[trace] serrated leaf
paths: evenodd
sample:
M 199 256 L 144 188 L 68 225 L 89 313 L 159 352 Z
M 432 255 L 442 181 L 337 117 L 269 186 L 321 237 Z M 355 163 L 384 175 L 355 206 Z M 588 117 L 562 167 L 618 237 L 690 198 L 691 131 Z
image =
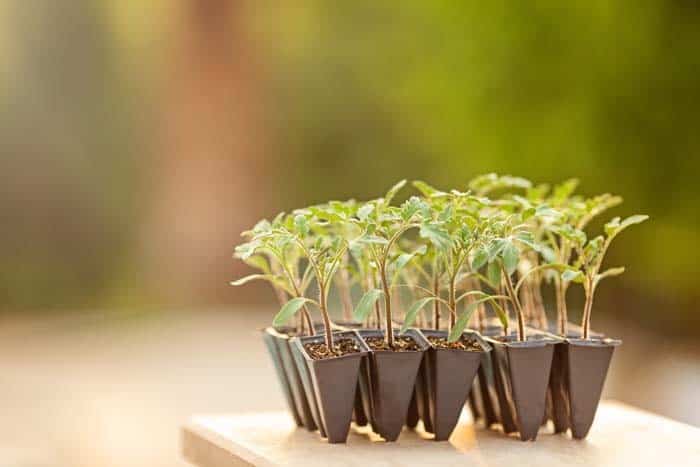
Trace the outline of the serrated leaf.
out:
M 429 303 L 437 299 L 434 297 L 425 297 L 413 303 L 405 315 L 403 324 L 400 332 L 403 333 L 407 331 L 414 323 L 416 318 L 419 311 Z
M 430 223 L 423 223 L 420 227 L 419 235 L 423 238 L 427 239 L 435 246 L 439 249 L 444 250 L 450 249 L 452 245 L 452 241 L 447 231 L 439 225 Z
M 516 246 L 511 242 L 506 242 L 502 252 L 503 262 L 504 266 L 508 274 L 513 274 L 517 268 L 519 261 L 520 256 L 520 252 Z
M 358 322 L 363 322 L 372 310 L 375 302 L 383 295 L 383 291 L 379 289 L 371 289 L 364 294 L 361 298 L 353 312 L 353 316 Z
M 288 322 L 304 305 L 306 303 L 312 300 L 302 297 L 297 297 L 290 300 L 284 304 L 273 320 L 273 326 L 281 326 Z

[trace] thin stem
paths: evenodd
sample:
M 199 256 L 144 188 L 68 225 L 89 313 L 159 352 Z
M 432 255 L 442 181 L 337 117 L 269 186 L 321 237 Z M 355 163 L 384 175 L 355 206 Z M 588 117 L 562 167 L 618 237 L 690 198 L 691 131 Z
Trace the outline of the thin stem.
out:
M 327 310 L 327 299 L 325 291 L 325 287 L 321 284 L 319 284 L 319 309 L 320 309 L 324 325 L 325 335 L 325 343 L 330 352 L 334 347 L 331 322 Z
M 455 279 L 455 273 L 450 278 L 448 304 L 449 302 L 449 323 L 448 332 L 451 332 L 455 324 L 456 320 L 456 302 Z
M 595 286 L 591 280 L 587 280 L 585 291 L 586 296 L 585 301 L 584 311 L 582 321 L 582 339 L 589 339 L 590 321 L 593 301 L 595 290 Z
M 504 279 L 505 285 L 512 302 L 516 310 L 517 319 L 518 323 L 518 340 L 523 341 L 526 339 L 525 330 L 524 316 L 522 308 L 517 294 L 514 289 L 510 275 L 506 271 L 502 263 L 501 268 Z
M 433 326 L 435 330 L 440 330 L 440 303 L 436 300 L 433 305 Z M 433 290 L 432 292 L 435 297 L 439 297 L 439 285 L 438 274 L 434 273 L 433 276 Z
M 566 301 L 566 293 L 568 285 L 565 281 L 558 277 L 555 284 L 555 289 L 557 305 L 557 327 L 560 335 L 566 337 L 568 333 L 568 313 Z

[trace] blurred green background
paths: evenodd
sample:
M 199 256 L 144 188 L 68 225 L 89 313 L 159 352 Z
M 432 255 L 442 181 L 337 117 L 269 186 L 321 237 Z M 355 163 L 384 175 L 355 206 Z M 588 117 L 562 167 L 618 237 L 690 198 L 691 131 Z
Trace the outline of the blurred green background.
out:
M 581 178 L 581 193 L 614 192 L 627 201 L 610 214 L 648 213 L 653 221 L 626 233 L 610 253 L 610 263 L 628 265 L 626 276 L 601 289 L 598 313 L 611 313 L 677 334 L 696 333 L 698 328 L 698 229 L 700 124 L 700 6 L 690 1 L 655 1 L 497 2 L 237 2 L 217 1 L 25 2 L 9 0 L 0 8 L 0 101 L 1 179 L 0 305 L 3 312 L 99 307 L 219 304 L 256 300 L 260 294 L 229 289 L 226 282 L 241 270 L 229 257 L 239 231 L 260 217 L 327 198 L 373 197 L 399 178 L 420 178 L 444 187 L 463 187 L 473 175 L 490 171 L 525 176 L 537 182 L 554 182 L 573 176 Z

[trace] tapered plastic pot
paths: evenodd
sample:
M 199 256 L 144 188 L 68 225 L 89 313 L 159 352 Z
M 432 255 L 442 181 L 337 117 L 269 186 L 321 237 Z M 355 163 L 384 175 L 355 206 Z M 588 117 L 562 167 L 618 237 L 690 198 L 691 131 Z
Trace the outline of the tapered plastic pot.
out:
M 565 350 L 566 376 L 566 386 L 568 399 L 570 427 L 573 439 L 585 439 L 592 425 L 597 409 L 608 370 L 615 348 L 620 345 L 622 341 L 607 338 L 586 340 L 569 338 L 566 342 Z
M 521 441 L 535 440 L 545 415 L 546 399 L 555 344 L 561 340 L 541 334 L 528 336 L 526 341 L 520 342 L 513 336 L 485 339 L 493 346 L 492 360 L 494 379 L 500 410 L 501 422 L 505 433 L 519 432 Z
M 303 426 L 312 432 L 317 429 L 300 376 L 293 358 L 290 346 L 290 334 L 293 328 L 289 327 L 274 328 L 270 327 L 263 330 L 263 339 L 274 366 L 278 380 L 283 391 L 289 410 L 298 426 Z
M 494 366 L 493 361 L 493 352 L 488 352 L 481 355 L 481 364 L 478 370 L 472 393 L 474 408 L 472 411 L 475 421 L 483 420 L 485 428 L 489 428 L 497 424 L 501 423 L 499 398 L 496 388 L 496 378 L 493 370 Z M 485 337 L 496 337 L 503 334 L 503 330 L 502 326 L 493 324 L 483 327 L 478 333 Z M 507 425 L 513 428 L 509 431 L 517 431 L 512 422 Z
M 441 348 L 431 344 L 424 357 L 425 377 L 417 385 L 418 401 L 428 401 L 428 406 L 418 410 L 424 420 L 428 419 L 435 437 L 435 441 L 443 441 L 449 438 L 456 425 L 464 405 L 467 400 L 480 364 L 482 355 L 491 351 L 491 346 L 487 343 L 475 332 L 466 331 L 462 335 L 479 343 L 481 350 L 465 350 Z M 429 341 L 431 337 L 447 338 L 447 331 L 430 330 L 422 332 Z
M 398 437 L 406 420 L 407 414 L 417 375 L 424 353 L 430 346 L 424 336 L 417 329 L 410 329 L 404 335 L 395 330 L 395 336 L 410 336 L 416 343 L 419 350 L 410 351 L 370 350 L 363 362 L 363 366 L 360 373 L 360 386 L 364 408 L 374 431 L 388 441 L 395 441 Z M 373 337 L 384 337 L 384 330 L 362 330 L 357 332 L 365 339 Z
M 555 345 L 550 377 L 548 398 L 551 404 L 551 413 L 549 414 L 554 426 L 554 433 L 565 433 L 570 427 L 570 411 L 568 391 L 567 374 L 568 364 L 566 354 L 566 348 L 568 344 L 563 338 L 564 336 L 557 335 L 556 324 L 550 325 L 550 333 L 563 340 Z M 568 331 L 566 337 L 575 339 L 581 336 L 583 328 L 570 322 L 567 327 Z M 602 333 L 590 331 L 590 336 L 599 340 L 605 336 Z
M 332 333 L 335 339 L 349 338 L 354 340 L 361 351 L 340 356 L 317 360 L 309 355 L 304 346 L 310 343 L 321 343 L 325 340 L 323 335 L 309 336 L 294 339 L 292 343 L 295 347 L 297 358 L 302 359 L 307 371 L 307 394 L 311 393 L 314 399 L 320 432 L 331 443 L 344 443 L 347 439 L 354 407 L 360 364 L 368 349 L 364 342 L 355 331 L 343 331 Z

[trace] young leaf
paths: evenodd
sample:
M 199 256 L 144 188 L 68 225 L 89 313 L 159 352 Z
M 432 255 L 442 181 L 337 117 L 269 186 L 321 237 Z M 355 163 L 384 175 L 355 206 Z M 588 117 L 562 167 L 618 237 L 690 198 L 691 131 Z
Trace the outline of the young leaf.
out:
M 421 224 L 419 235 L 423 238 L 430 240 L 438 249 L 447 250 L 452 247 L 452 241 L 447 231 L 438 224 L 428 223 Z
M 468 305 L 453 326 L 448 336 L 448 342 L 455 342 L 459 340 L 472 315 L 476 309 L 479 304 L 484 301 L 490 298 L 485 298 L 473 302 Z
M 572 281 L 578 283 L 583 283 L 584 279 L 584 275 L 582 271 L 572 269 L 568 269 L 563 272 L 561 276 L 564 281 Z
M 472 271 L 478 271 L 488 261 L 489 257 L 488 251 L 483 248 L 479 248 L 475 253 L 472 262 Z
M 270 274 L 270 268 L 268 262 L 266 258 L 260 255 L 254 255 L 243 261 L 247 264 L 252 267 L 260 270 L 267 274 Z
M 371 311 L 375 302 L 383 295 L 383 291 L 379 289 L 371 289 L 365 293 L 359 301 L 357 306 L 353 312 L 353 316 L 358 322 L 363 322 Z
M 303 307 L 305 303 L 313 301 L 303 297 L 297 297 L 290 300 L 284 304 L 273 320 L 273 326 L 279 326 L 283 325 L 292 317 Z
M 360 207 L 357 212 L 357 217 L 362 221 L 366 220 L 370 214 L 371 214 L 374 209 L 374 205 L 370 203 L 367 203 Z
M 519 260 L 520 253 L 517 247 L 511 242 L 506 242 L 506 243 L 503 249 L 503 262 L 505 267 L 508 274 L 512 274 L 517 268 Z
M 487 269 L 487 277 L 490 283 L 495 287 L 499 287 L 501 280 L 501 272 L 500 267 L 497 260 L 489 263 Z
M 436 194 L 443 193 L 438 190 L 424 182 L 419 180 L 417 180 L 412 182 L 413 186 L 420 191 L 423 196 L 427 197 L 431 197 Z
M 594 279 L 596 285 L 601 280 L 605 278 L 619 275 L 623 273 L 624 273 L 625 269 L 624 267 L 618 267 L 614 268 L 611 268 L 607 270 L 602 273 L 597 274 Z
M 276 276 L 267 274 L 253 274 L 241 278 L 234 281 L 230 282 L 230 285 L 235 286 L 239 286 L 255 280 L 264 280 L 268 281 L 273 282 L 277 279 Z
M 422 255 L 426 253 L 426 246 L 422 245 L 413 252 L 411 253 L 405 253 L 398 256 L 394 263 L 395 271 L 397 271 L 401 269 L 413 259 L 416 255 Z
M 297 214 L 294 219 L 294 224 L 296 229 L 302 236 L 306 236 L 309 232 L 310 228 L 307 217 L 302 214 Z
M 384 197 L 384 203 L 385 205 L 389 205 L 399 190 L 404 187 L 407 181 L 405 179 L 400 181 L 390 188 L 389 190 Z
M 417 316 L 418 312 L 430 302 L 437 299 L 434 297 L 425 297 L 413 303 L 405 315 L 403 324 L 400 332 L 403 333 L 407 331 L 413 324 Z

